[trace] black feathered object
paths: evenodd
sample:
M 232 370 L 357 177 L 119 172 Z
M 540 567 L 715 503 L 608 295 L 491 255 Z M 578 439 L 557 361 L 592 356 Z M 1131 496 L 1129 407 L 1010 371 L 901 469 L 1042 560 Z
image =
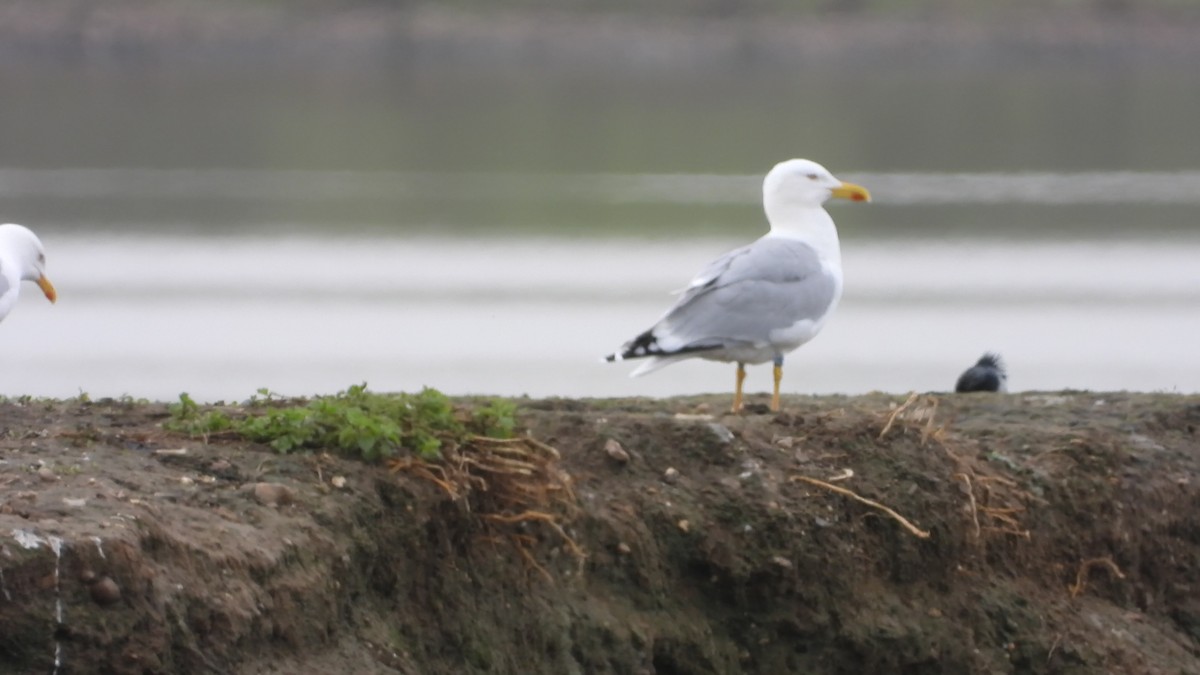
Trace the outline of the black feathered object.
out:
M 957 381 L 955 389 L 956 392 L 974 392 L 978 391 L 995 392 L 1005 392 L 1007 388 L 1007 375 L 1005 367 L 999 355 L 995 353 L 987 352 L 976 363 L 961 374 Z

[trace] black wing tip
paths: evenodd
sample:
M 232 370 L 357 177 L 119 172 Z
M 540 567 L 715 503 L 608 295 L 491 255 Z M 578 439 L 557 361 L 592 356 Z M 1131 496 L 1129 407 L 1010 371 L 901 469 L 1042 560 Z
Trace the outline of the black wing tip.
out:
M 691 344 L 672 350 L 665 350 L 658 344 L 658 337 L 650 329 L 624 344 L 618 353 L 611 354 L 605 357 L 605 361 L 610 362 L 618 360 L 633 359 L 653 357 L 668 357 L 721 348 L 721 344 L 699 342 Z
M 657 337 L 653 334 L 653 330 L 648 330 L 629 341 L 621 348 L 620 355 L 620 359 L 631 359 L 666 355 L 666 352 L 659 347 Z M 613 354 L 609 360 L 616 360 L 617 355 Z

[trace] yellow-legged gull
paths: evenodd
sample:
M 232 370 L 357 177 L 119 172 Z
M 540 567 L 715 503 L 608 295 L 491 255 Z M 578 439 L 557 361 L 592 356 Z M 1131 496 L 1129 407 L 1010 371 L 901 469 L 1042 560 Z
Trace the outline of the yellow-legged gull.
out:
M 825 167 L 806 159 L 791 159 L 778 164 L 765 176 L 762 200 L 771 231 L 753 243 L 729 252 L 707 265 L 690 283 L 681 296 L 653 327 L 624 344 L 619 351 L 606 357 L 608 361 L 646 357 L 648 361 L 632 372 L 633 376 L 642 375 L 683 359 L 695 357 L 738 364 L 733 412 L 743 409 L 742 389 L 746 364 L 774 362 L 774 390 L 770 409 L 778 411 L 784 355 L 815 337 L 838 303 L 843 287 L 839 241 L 836 226 L 822 206 L 830 197 L 869 202 L 870 194 L 864 187 L 838 180 Z
M 47 299 L 53 304 L 58 296 L 54 287 L 45 275 L 45 256 L 43 247 L 37 236 L 27 228 L 14 224 L 2 224 L 0 228 L 0 322 L 4 319 L 16 304 L 19 294 L 21 281 L 33 281 L 39 286 Z

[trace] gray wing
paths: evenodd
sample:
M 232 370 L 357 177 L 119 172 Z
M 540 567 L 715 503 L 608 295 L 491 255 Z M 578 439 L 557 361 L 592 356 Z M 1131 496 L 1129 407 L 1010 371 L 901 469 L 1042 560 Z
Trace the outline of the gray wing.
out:
M 714 283 L 733 266 L 736 261 L 750 253 L 755 244 L 751 244 L 731 251 L 712 261 L 702 270 L 693 277 L 688 286 L 680 291 L 682 296 L 675 306 L 683 303 L 691 296 L 704 291 Z
M 824 269 L 815 250 L 806 243 L 778 238 L 763 238 L 750 245 L 733 251 L 713 262 L 695 278 L 684 294 L 664 316 L 654 330 L 655 334 L 668 333 L 688 348 L 715 347 L 732 342 L 762 342 L 774 330 L 787 327 L 806 318 L 817 319 L 825 313 L 834 300 L 837 290 L 837 280 Z

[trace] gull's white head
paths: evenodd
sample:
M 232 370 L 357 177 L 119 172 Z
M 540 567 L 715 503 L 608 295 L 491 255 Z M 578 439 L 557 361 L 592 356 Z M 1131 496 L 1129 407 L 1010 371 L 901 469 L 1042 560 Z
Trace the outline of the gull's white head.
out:
M 856 201 L 870 201 L 869 192 L 863 187 L 841 181 L 832 175 L 826 168 L 815 162 L 804 159 L 791 159 L 779 163 L 766 175 L 763 186 L 764 204 L 769 214 L 774 211 L 801 208 L 818 208 L 830 198 L 841 198 Z
M 39 286 L 48 300 L 52 303 L 56 301 L 57 295 L 54 287 L 45 275 L 45 255 L 42 243 L 34 233 L 24 226 L 13 224 L 2 224 L 0 228 L 0 272 L 11 287 L 10 292 L 15 290 L 20 281 L 33 281 Z

